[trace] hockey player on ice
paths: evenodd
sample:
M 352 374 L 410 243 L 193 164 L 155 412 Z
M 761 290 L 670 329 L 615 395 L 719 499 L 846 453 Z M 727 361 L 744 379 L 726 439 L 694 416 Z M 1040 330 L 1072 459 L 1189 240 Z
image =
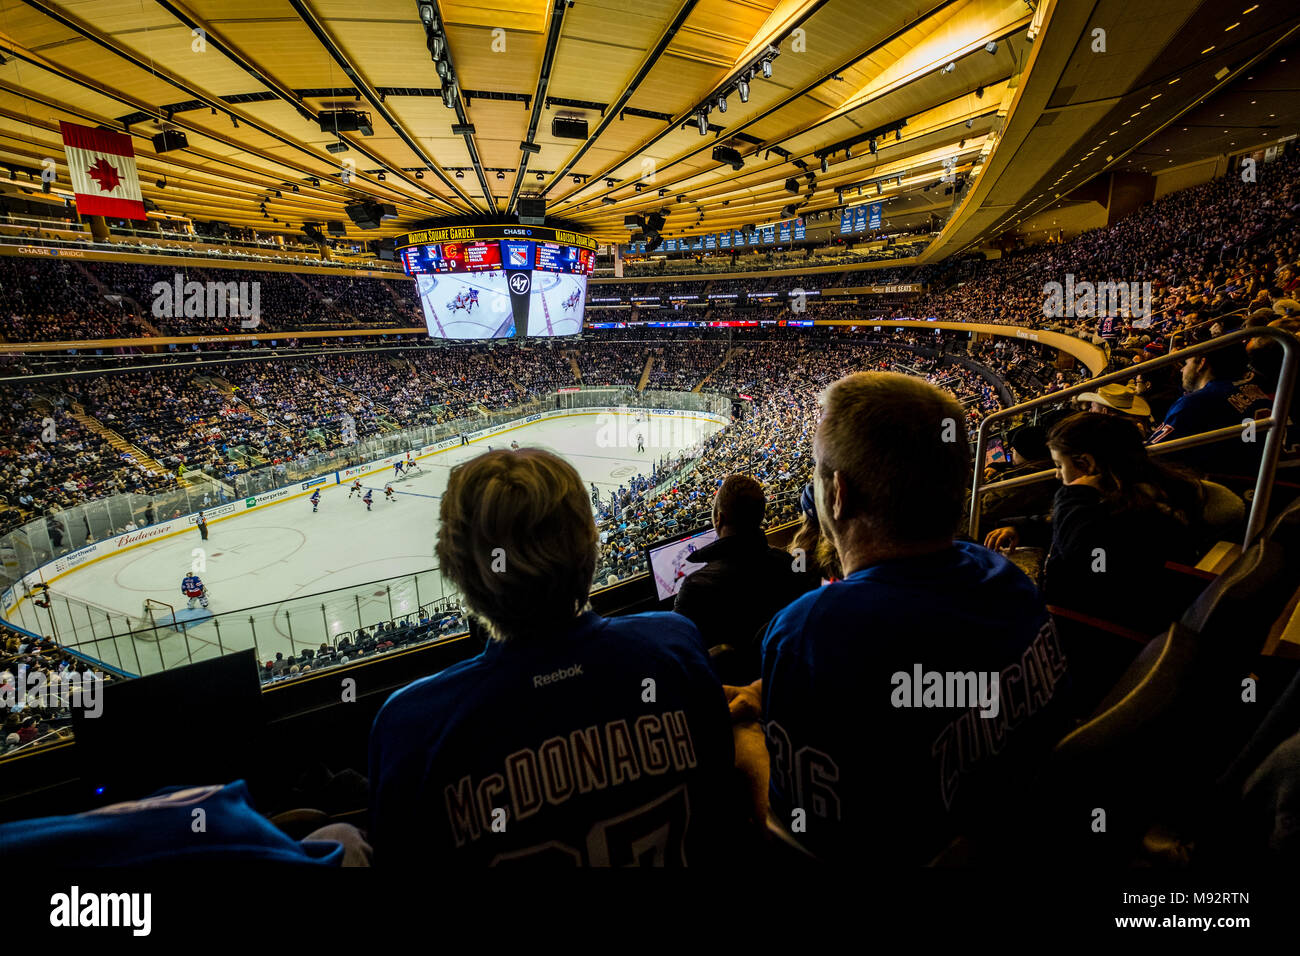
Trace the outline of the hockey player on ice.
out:
M 356 479 L 351 487 L 348 498 L 351 499 L 355 495 L 359 498 L 363 493 L 363 488 L 359 479 Z
M 366 505 L 368 511 L 370 511 L 372 502 L 373 489 L 367 489 L 363 499 Z
M 182 579 L 181 588 L 183 595 L 188 598 L 188 609 L 194 609 L 196 599 L 200 603 L 202 608 L 207 609 L 209 605 L 207 595 L 207 589 L 198 576 L 191 572 Z
M 395 501 L 393 486 L 390 483 L 386 485 L 384 492 L 386 501 Z
M 637 449 L 638 453 L 644 453 L 645 449 L 644 440 L 644 436 L 639 432 L 636 437 L 637 439 Z
M 310 500 L 313 506 L 313 513 L 317 512 L 319 503 L 321 498 L 321 494 L 319 488 L 310 496 Z

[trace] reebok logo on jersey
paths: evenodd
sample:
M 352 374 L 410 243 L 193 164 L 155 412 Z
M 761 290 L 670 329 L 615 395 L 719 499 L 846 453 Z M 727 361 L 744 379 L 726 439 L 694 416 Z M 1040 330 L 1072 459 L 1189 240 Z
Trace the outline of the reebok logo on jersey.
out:
M 581 664 L 555 671 L 549 674 L 544 674 L 534 675 L 532 679 L 534 687 L 539 687 L 576 676 L 581 676 L 582 672 L 582 666 Z

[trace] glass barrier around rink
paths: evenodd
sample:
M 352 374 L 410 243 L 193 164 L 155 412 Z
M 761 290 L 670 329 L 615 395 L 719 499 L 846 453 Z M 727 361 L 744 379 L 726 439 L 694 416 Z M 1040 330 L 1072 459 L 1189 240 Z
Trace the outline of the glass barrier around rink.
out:
M 119 494 L 52 512 L 0 537 L 0 588 L 8 588 L 28 573 L 55 559 L 93 543 L 138 530 L 147 526 L 216 506 L 233 499 L 222 483 L 196 478 L 171 490 L 149 493 Z
M 56 585 L 46 594 L 50 607 L 38 607 L 32 596 L 22 601 L 12 616 L 13 623 L 32 633 L 49 636 L 62 648 L 132 675 L 146 675 L 252 647 L 261 662 L 298 658 L 306 649 L 318 653 L 328 648 L 338 664 L 337 647 L 344 638 L 359 646 L 372 638 L 377 625 L 405 621 L 415 629 L 422 614 L 436 620 L 459 608 L 458 592 L 434 569 L 331 590 L 264 605 L 218 613 L 188 608 L 180 597 L 175 604 L 148 600 L 136 615 L 127 615 L 60 592 Z M 222 596 L 219 589 L 209 589 L 209 602 L 218 606 Z M 432 639 L 458 632 L 444 628 L 423 638 Z

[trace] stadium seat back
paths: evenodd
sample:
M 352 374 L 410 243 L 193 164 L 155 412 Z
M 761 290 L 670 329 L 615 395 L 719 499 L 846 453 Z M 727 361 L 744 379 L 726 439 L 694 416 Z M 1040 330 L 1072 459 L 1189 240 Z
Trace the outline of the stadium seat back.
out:
M 1057 822 L 1081 841 L 1076 847 L 1122 855 L 1135 848 L 1143 831 L 1175 805 L 1187 806 L 1205 791 L 1235 754 L 1243 730 L 1232 718 L 1241 699 L 1241 682 L 1262 647 L 1281 603 L 1277 597 L 1295 586 L 1279 586 L 1287 566 L 1280 545 L 1262 540 L 1237 558 L 1201 595 L 1180 621 L 1146 645 L 1087 720 L 1057 742 L 1048 781 L 1059 803 Z M 1101 810 L 1109 817 L 1106 831 L 1116 839 L 1089 842 L 1077 828 L 1080 820 Z

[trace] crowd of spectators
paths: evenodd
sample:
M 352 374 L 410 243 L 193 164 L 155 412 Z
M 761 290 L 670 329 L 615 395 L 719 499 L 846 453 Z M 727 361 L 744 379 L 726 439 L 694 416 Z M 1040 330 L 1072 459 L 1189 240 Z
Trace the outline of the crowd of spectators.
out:
M 66 397 L 39 395 L 33 389 L 9 386 L 0 393 L 0 429 L 5 437 L 0 449 L 0 501 L 6 506 L 0 519 L 6 532 L 41 515 L 52 515 L 81 502 L 134 491 L 152 493 L 175 485 L 174 477 L 160 476 L 112 447 L 99 433 L 85 426 L 71 415 Z
M 275 658 L 264 662 L 259 671 L 259 680 L 266 685 L 297 679 L 331 665 L 350 663 L 402 647 L 425 642 L 466 631 L 466 617 L 458 606 L 426 608 L 398 619 L 386 621 L 339 635 L 331 642 L 323 642 L 316 648 L 307 648 L 287 656 L 282 652 L 277 652 Z
M 75 672 L 82 681 L 95 674 L 106 683 L 115 679 L 112 674 L 94 671 L 85 661 L 60 648 L 50 639 L 29 636 L 0 624 L 0 757 L 70 736 L 72 718 L 70 692 L 66 689 L 72 682 L 63 678 Z
M 78 264 L 7 258 L 0 258 L 0 336 L 11 342 L 130 338 L 137 338 L 148 333 L 121 304 L 109 301 L 82 273 Z

